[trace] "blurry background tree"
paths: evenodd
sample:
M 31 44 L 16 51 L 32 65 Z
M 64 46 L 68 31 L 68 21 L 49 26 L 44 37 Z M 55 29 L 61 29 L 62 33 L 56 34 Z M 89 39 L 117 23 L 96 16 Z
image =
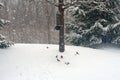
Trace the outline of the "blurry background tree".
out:
M 4 36 L 1 34 L 0 35 L 0 48 L 6 48 L 12 45 L 13 43 L 9 41 L 6 41 Z M 9 21 L 4 19 L 0 19 L 0 29 L 2 29 L 4 25 L 5 25 L 11 21 Z M 0 10 L 2 6 L 3 9 L 4 5 L 4 4 L 0 3 Z
M 66 39 L 71 43 L 74 45 L 80 46 L 78 45 L 84 46 L 93 47 L 95 48 L 103 44 L 108 44 L 119 45 L 120 43 L 120 7 L 120 1 L 118 0 L 85 0 L 89 2 L 82 3 L 84 4 L 78 3 L 80 5 L 76 5 L 70 8 L 69 11 L 71 13 L 72 17 L 71 22 L 67 24 L 67 32 Z M 85 1 L 81 0 L 82 1 L 84 2 Z
M 4 3 L 5 4 L 5 8 L 0 10 L 0 17 L 10 20 L 12 24 L 9 25 L 4 28 L 0 33 L 4 34 L 7 38 L 9 40 L 11 40 L 17 43 L 54 43 L 58 43 L 58 33 L 55 29 L 54 31 L 55 21 L 55 7 L 52 5 L 47 4 L 49 3 L 45 3 L 45 0 L 0 0 L 0 2 Z M 55 0 L 51 0 L 52 2 L 57 1 Z

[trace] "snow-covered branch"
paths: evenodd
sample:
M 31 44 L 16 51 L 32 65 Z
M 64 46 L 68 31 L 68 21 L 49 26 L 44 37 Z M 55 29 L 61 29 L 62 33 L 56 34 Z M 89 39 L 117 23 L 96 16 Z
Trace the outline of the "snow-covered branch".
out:
M 0 26 L 3 26 L 7 24 L 12 23 L 8 20 L 0 19 Z
M 0 7 L 4 7 L 4 4 L 2 3 L 0 3 Z
M 66 9 L 70 7 L 75 5 L 79 5 L 87 3 L 91 3 L 98 4 L 105 3 L 103 2 L 99 2 L 99 3 L 95 1 L 83 1 L 75 0 L 77 1 L 73 1 L 69 3 L 67 3 L 65 4 L 64 9 Z

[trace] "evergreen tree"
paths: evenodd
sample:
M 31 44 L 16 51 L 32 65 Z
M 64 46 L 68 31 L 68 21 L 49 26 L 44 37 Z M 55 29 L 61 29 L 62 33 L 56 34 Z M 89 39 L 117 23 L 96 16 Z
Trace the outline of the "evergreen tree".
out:
M 80 46 L 78 45 L 92 47 L 100 46 L 102 44 L 113 44 L 117 45 L 120 44 L 120 26 L 119 17 L 120 11 L 119 6 L 120 1 L 118 0 L 89 0 L 89 1 L 83 4 L 78 5 L 71 8 L 70 11 L 71 14 L 73 18 L 73 22 L 72 20 L 71 23 L 67 24 L 67 28 L 68 32 L 66 36 L 66 39 L 72 43 L 74 45 Z
M 13 43 L 9 41 L 6 41 L 4 36 L 1 34 L 0 35 L 0 48 L 6 48 L 12 45 Z M 0 29 L 5 25 L 10 22 L 8 20 L 0 19 Z M 0 8 L 4 6 L 1 2 L 0 4 Z

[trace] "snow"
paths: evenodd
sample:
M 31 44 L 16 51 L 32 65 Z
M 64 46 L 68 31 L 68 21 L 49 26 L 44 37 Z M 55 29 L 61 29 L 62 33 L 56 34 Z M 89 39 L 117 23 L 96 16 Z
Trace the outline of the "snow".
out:
M 0 49 L 0 80 L 120 80 L 120 75 L 119 77 L 120 71 L 120 53 L 114 51 L 114 52 L 107 50 L 99 50 L 81 47 L 70 46 L 66 46 L 66 50 L 64 53 L 60 53 L 58 50 L 58 45 L 39 44 L 15 44 L 15 45 L 9 48 L 5 49 Z M 63 57 L 59 63 L 56 59 L 56 55 L 58 55 L 59 58 L 61 54 Z M 69 62 L 71 64 L 67 65 L 65 64 L 65 62 Z M 76 53 L 77 51 L 79 54 L 78 56 Z

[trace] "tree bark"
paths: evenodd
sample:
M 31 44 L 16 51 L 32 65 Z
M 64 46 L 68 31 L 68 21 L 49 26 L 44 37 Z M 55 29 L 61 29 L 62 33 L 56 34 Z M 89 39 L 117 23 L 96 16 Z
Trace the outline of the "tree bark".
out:
M 60 26 L 61 26 L 59 34 L 59 50 L 60 52 L 64 52 L 65 51 L 65 47 L 64 36 L 64 7 L 63 9 L 64 2 L 63 1 L 65 0 L 59 0 L 59 4 L 58 9 L 60 16 Z

